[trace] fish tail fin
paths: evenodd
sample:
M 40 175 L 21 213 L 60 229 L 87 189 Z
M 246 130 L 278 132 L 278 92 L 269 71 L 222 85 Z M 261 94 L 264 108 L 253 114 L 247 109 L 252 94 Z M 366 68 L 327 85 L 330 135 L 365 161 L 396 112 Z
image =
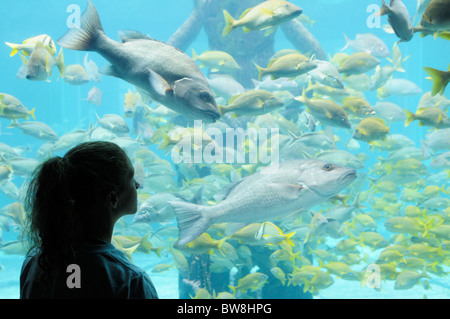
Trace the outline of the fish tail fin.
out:
M 411 112 L 407 110 L 404 110 L 405 114 L 406 114 L 405 127 L 406 127 L 411 124 L 414 121 L 415 117 L 414 119 L 414 114 Z
M 295 235 L 297 233 L 294 231 L 288 234 L 286 234 L 286 239 L 285 239 L 288 244 L 293 247 L 296 245 L 292 242 L 291 237 Z
M 61 77 L 63 77 L 65 72 L 65 67 L 64 60 L 63 49 L 61 48 L 59 53 L 56 59 L 56 64 L 57 66 Z
M 379 12 L 375 13 L 376 16 L 382 16 L 388 14 L 388 13 L 390 10 L 389 6 L 386 4 L 384 0 L 382 0 L 382 6 Z
M 235 19 L 225 10 L 223 10 L 224 17 L 226 25 L 225 26 L 222 33 L 222 36 L 226 36 L 227 35 L 234 29 L 234 25 Z
M 170 136 L 163 132 L 162 135 L 163 133 L 163 141 L 158 148 L 159 149 L 164 149 L 168 147 L 170 144 L 171 146 L 171 140 Z
M 199 57 L 198 56 L 194 49 L 192 47 L 192 59 L 195 60 Z
M 339 51 L 343 51 L 349 47 L 349 45 L 350 39 L 345 35 L 347 34 L 343 33 L 344 39 L 345 37 L 346 45 Z
M 264 74 L 265 73 L 265 69 L 261 67 L 255 63 L 254 64 L 258 71 L 258 81 L 260 81 L 260 80 Z
M 431 89 L 432 96 L 437 95 L 435 94 L 439 93 L 442 95 L 449 80 L 445 81 L 444 76 L 444 72 L 430 67 L 423 67 L 424 71 L 429 74 L 433 83 L 432 90 Z
M 180 201 L 170 201 L 169 203 L 172 207 L 174 209 L 178 224 L 179 232 L 179 238 L 176 245 L 178 246 L 182 246 L 190 242 L 200 236 L 209 227 L 210 223 L 205 214 L 204 213 L 204 206 Z
M 17 47 L 19 45 L 7 42 L 4 43 L 13 49 L 12 50 L 10 54 L 10 58 L 11 57 L 17 54 L 19 51 Z
M 81 17 L 81 27 L 72 27 L 56 42 L 60 45 L 64 47 L 72 50 L 89 51 L 95 51 L 95 44 L 98 37 L 101 31 L 103 34 L 103 29 L 97 11 L 94 6 L 90 0 L 88 0 L 88 5 L 85 11 Z
M 32 110 L 27 113 L 30 114 L 35 121 L 35 114 L 34 116 L 35 110 L 35 108 L 32 109 Z

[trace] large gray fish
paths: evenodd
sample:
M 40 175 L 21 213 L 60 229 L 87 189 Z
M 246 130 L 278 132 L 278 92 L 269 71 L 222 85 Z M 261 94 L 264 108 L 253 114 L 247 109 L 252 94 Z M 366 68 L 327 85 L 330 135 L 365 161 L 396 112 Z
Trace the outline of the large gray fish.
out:
M 179 237 L 177 245 L 182 246 L 195 239 L 208 229 L 212 224 L 225 222 L 246 223 L 260 222 L 289 215 L 293 213 L 301 213 L 335 195 L 352 182 L 356 177 L 356 170 L 314 159 L 284 161 L 278 165 L 266 167 L 260 171 L 226 187 L 223 191 L 225 199 L 215 206 L 205 206 L 182 202 L 169 202 L 175 210 L 179 231 Z
M 123 43 L 117 42 L 107 37 L 104 32 L 97 12 L 93 4 L 88 0 L 88 6 L 81 18 L 81 28 L 70 28 L 66 34 L 56 42 L 66 48 L 76 50 L 97 52 L 110 62 L 110 66 L 102 70 L 104 74 L 118 77 L 142 89 L 153 99 L 177 112 L 185 116 L 210 122 L 215 122 L 220 116 L 213 94 L 206 79 L 197 65 L 189 56 L 174 47 L 162 42 L 153 39 L 136 31 L 127 31 L 118 33 Z
M 378 15 L 388 15 L 388 19 L 389 23 L 397 36 L 401 41 L 406 42 L 411 40 L 414 34 L 411 18 L 408 11 L 406 7 L 401 0 L 391 0 L 389 5 L 386 4 L 384 0 L 382 0 L 382 7 Z

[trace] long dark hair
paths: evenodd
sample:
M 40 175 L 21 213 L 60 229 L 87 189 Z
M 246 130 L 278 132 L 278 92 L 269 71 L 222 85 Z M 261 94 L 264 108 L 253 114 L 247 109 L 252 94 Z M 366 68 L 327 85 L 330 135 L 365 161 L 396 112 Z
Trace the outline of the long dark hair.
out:
M 30 246 L 29 252 L 35 249 L 39 249 L 39 266 L 47 273 L 56 261 L 69 261 L 75 257 L 77 248 L 89 235 L 93 227 L 97 227 L 106 219 L 102 214 L 105 210 L 106 197 L 110 191 L 120 192 L 123 186 L 129 163 L 126 153 L 116 144 L 103 141 L 93 141 L 79 144 L 67 152 L 64 157 L 52 157 L 37 167 L 33 174 L 27 190 L 24 202 L 24 207 L 28 213 L 24 235 L 29 240 Z

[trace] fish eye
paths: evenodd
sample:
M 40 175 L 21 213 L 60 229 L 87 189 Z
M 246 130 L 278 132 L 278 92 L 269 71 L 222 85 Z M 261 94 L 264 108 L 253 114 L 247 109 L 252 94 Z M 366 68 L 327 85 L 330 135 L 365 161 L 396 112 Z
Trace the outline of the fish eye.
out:
M 325 164 L 323 167 L 324 170 L 329 171 L 333 169 L 333 165 L 331 164 Z
M 201 92 L 200 94 L 200 98 L 205 101 L 210 99 L 210 94 L 207 92 Z

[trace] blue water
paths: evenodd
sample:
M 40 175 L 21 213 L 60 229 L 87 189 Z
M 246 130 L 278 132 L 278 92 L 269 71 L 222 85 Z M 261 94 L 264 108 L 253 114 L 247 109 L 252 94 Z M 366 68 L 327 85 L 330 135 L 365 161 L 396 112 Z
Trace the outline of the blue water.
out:
M 134 86 L 114 77 L 103 76 L 100 83 L 91 82 L 80 86 L 73 86 L 58 78 L 58 73 L 55 67 L 50 83 L 42 81 L 36 82 L 16 78 L 16 74 L 22 63 L 18 55 L 9 58 L 11 49 L 2 42 L 20 43 L 24 40 L 36 35 L 47 34 L 56 40 L 67 31 L 66 21 L 70 14 L 67 9 L 70 4 L 78 4 L 83 12 L 87 1 L 63 0 L 46 0 L 38 1 L 16 0 L 0 4 L 3 12 L 0 22 L 0 91 L 17 97 L 29 110 L 35 108 L 36 120 L 47 124 L 53 128 L 59 136 L 76 129 L 87 129 L 90 122 L 97 123 L 96 115 L 113 114 L 123 115 L 124 95 Z M 192 0 L 140 1 L 120 1 L 94 0 L 94 4 L 100 16 L 105 33 L 113 39 L 117 39 L 117 32 L 126 29 L 138 30 L 158 40 L 166 42 L 188 17 L 192 9 Z M 395 34 L 387 34 L 381 29 L 381 25 L 388 23 L 386 17 L 381 17 L 380 28 L 368 29 L 366 21 L 371 13 L 366 10 L 370 3 L 381 4 L 376 1 L 343 0 L 339 1 L 303 1 L 293 0 L 314 23 L 308 29 L 320 43 L 326 54 L 332 56 L 345 46 L 344 33 L 352 40 L 359 33 L 373 33 L 385 42 L 390 51 L 397 40 Z M 359 282 L 340 279 L 333 276 L 335 283 L 314 296 L 320 298 L 439 298 L 450 298 L 450 282 L 448 274 L 441 277 L 431 275 L 430 284 L 432 289 L 425 289 L 420 283 L 409 290 L 393 290 L 394 280 L 383 281 L 381 292 L 361 286 Z M 411 41 L 399 44 L 403 57 L 410 56 L 403 66 L 407 72 L 394 74 L 394 78 L 408 79 L 418 85 L 424 93 L 430 91 L 432 85 L 422 67 L 427 66 L 446 71 L 449 64 L 450 43 L 443 39 L 430 37 L 420 38 L 417 34 Z M 133 257 L 135 262 L 149 272 L 161 298 L 178 298 L 178 270 L 174 268 L 160 274 L 150 273 L 153 266 L 162 263 L 172 263 L 171 256 L 167 251 L 160 258 L 153 254 L 135 253 Z M 0 249 L 0 298 L 19 298 L 19 276 L 23 255 L 5 255 Z M 6 127 L 11 123 L 8 119 L 0 118 L 0 142 L 8 145 L 27 149 L 23 157 L 33 158 L 38 148 L 45 142 L 21 133 L 18 129 Z M 421 126 L 416 121 L 407 127 L 401 122 L 391 123 L 391 133 L 402 134 L 414 141 L 416 147 L 420 148 L 420 142 L 431 127 Z M 366 143 L 360 142 L 361 148 L 353 153 L 366 153 L 368 157 L 361 172 L 369 173 L 378 160 L 378 156 L 387 156 L 388 152 L 370 151 Z M 414 113 L 423 94 L 408 96 L 392 96 L 386 99 Z M 207 35 L 203 31 L 185 52 L 190 56 L 192 47 L 198 53 L 208 50 Z M 89 91 L 95 85 L 103 91 L 102 106 L 94 106 L 85 100 Z M 85 52 L 64 49 L 65 64 L 82 64 Z M 277 31 L 275 38 L 275 51 L 293 47 L 281 31 Z M 3 244 L 17 239 L 18 230 L 2 231 Z M 107 62 L 95 52 L 89 52 L 89 57 L 100 67 Z M 360 254 L 375 258 L 380 251 L 359 247 Z M 0 192 L 0 209 L 15 201 Z M 410 13 L 414 17 L 416 0 L 403 0 Z M 376 91 L 364 93 L 371 105 L 377 103 Z M 350 132 L 335 129 L 336 134 L 344 140 L 348 139 Z M 19 188 L 24 181 L 23 177 L 13 176 L 12 182 Z M 429 167 L 430 158 L 422 161 L 428 167 L 430 176 L 441 171 Z M 157 150 L 157 144 L 149 148 L 162 157 L 163 153 Z M 371 212 L 370 202 L 364 203 L 366 214 Z M 360 264 L 354 267 L 363 270 L 366 264 Z M 388 65 L 387 60 L 383 58 L 381 66 Z M 136 138 L 136 133 L 132 130 L 129 137 Z M 337 242 L 329 239 L 328 246 Z M 441 193 L 441 197 L 449 199 L 448 195 Z M 445 96 L 450 99 L 448 87 Z M 343 149 L 344 144 L 340 143 L 337 148 Z M 386 238 L 393 234 L 385 231 Z M 132 127 L 131 118 L 126 121 Z M 381 232 L 383 220 L 379 221 Z M 449 270 L 447 266 L 442 266 L 445 271 Z M 152 225 L 154 230 L 160 225 Z M 373 70 L 367 73 L 373 75 Z M 442 210 L 433 213 L 440 214 Z M 350 54 L 351 50 L 344 51 Z

